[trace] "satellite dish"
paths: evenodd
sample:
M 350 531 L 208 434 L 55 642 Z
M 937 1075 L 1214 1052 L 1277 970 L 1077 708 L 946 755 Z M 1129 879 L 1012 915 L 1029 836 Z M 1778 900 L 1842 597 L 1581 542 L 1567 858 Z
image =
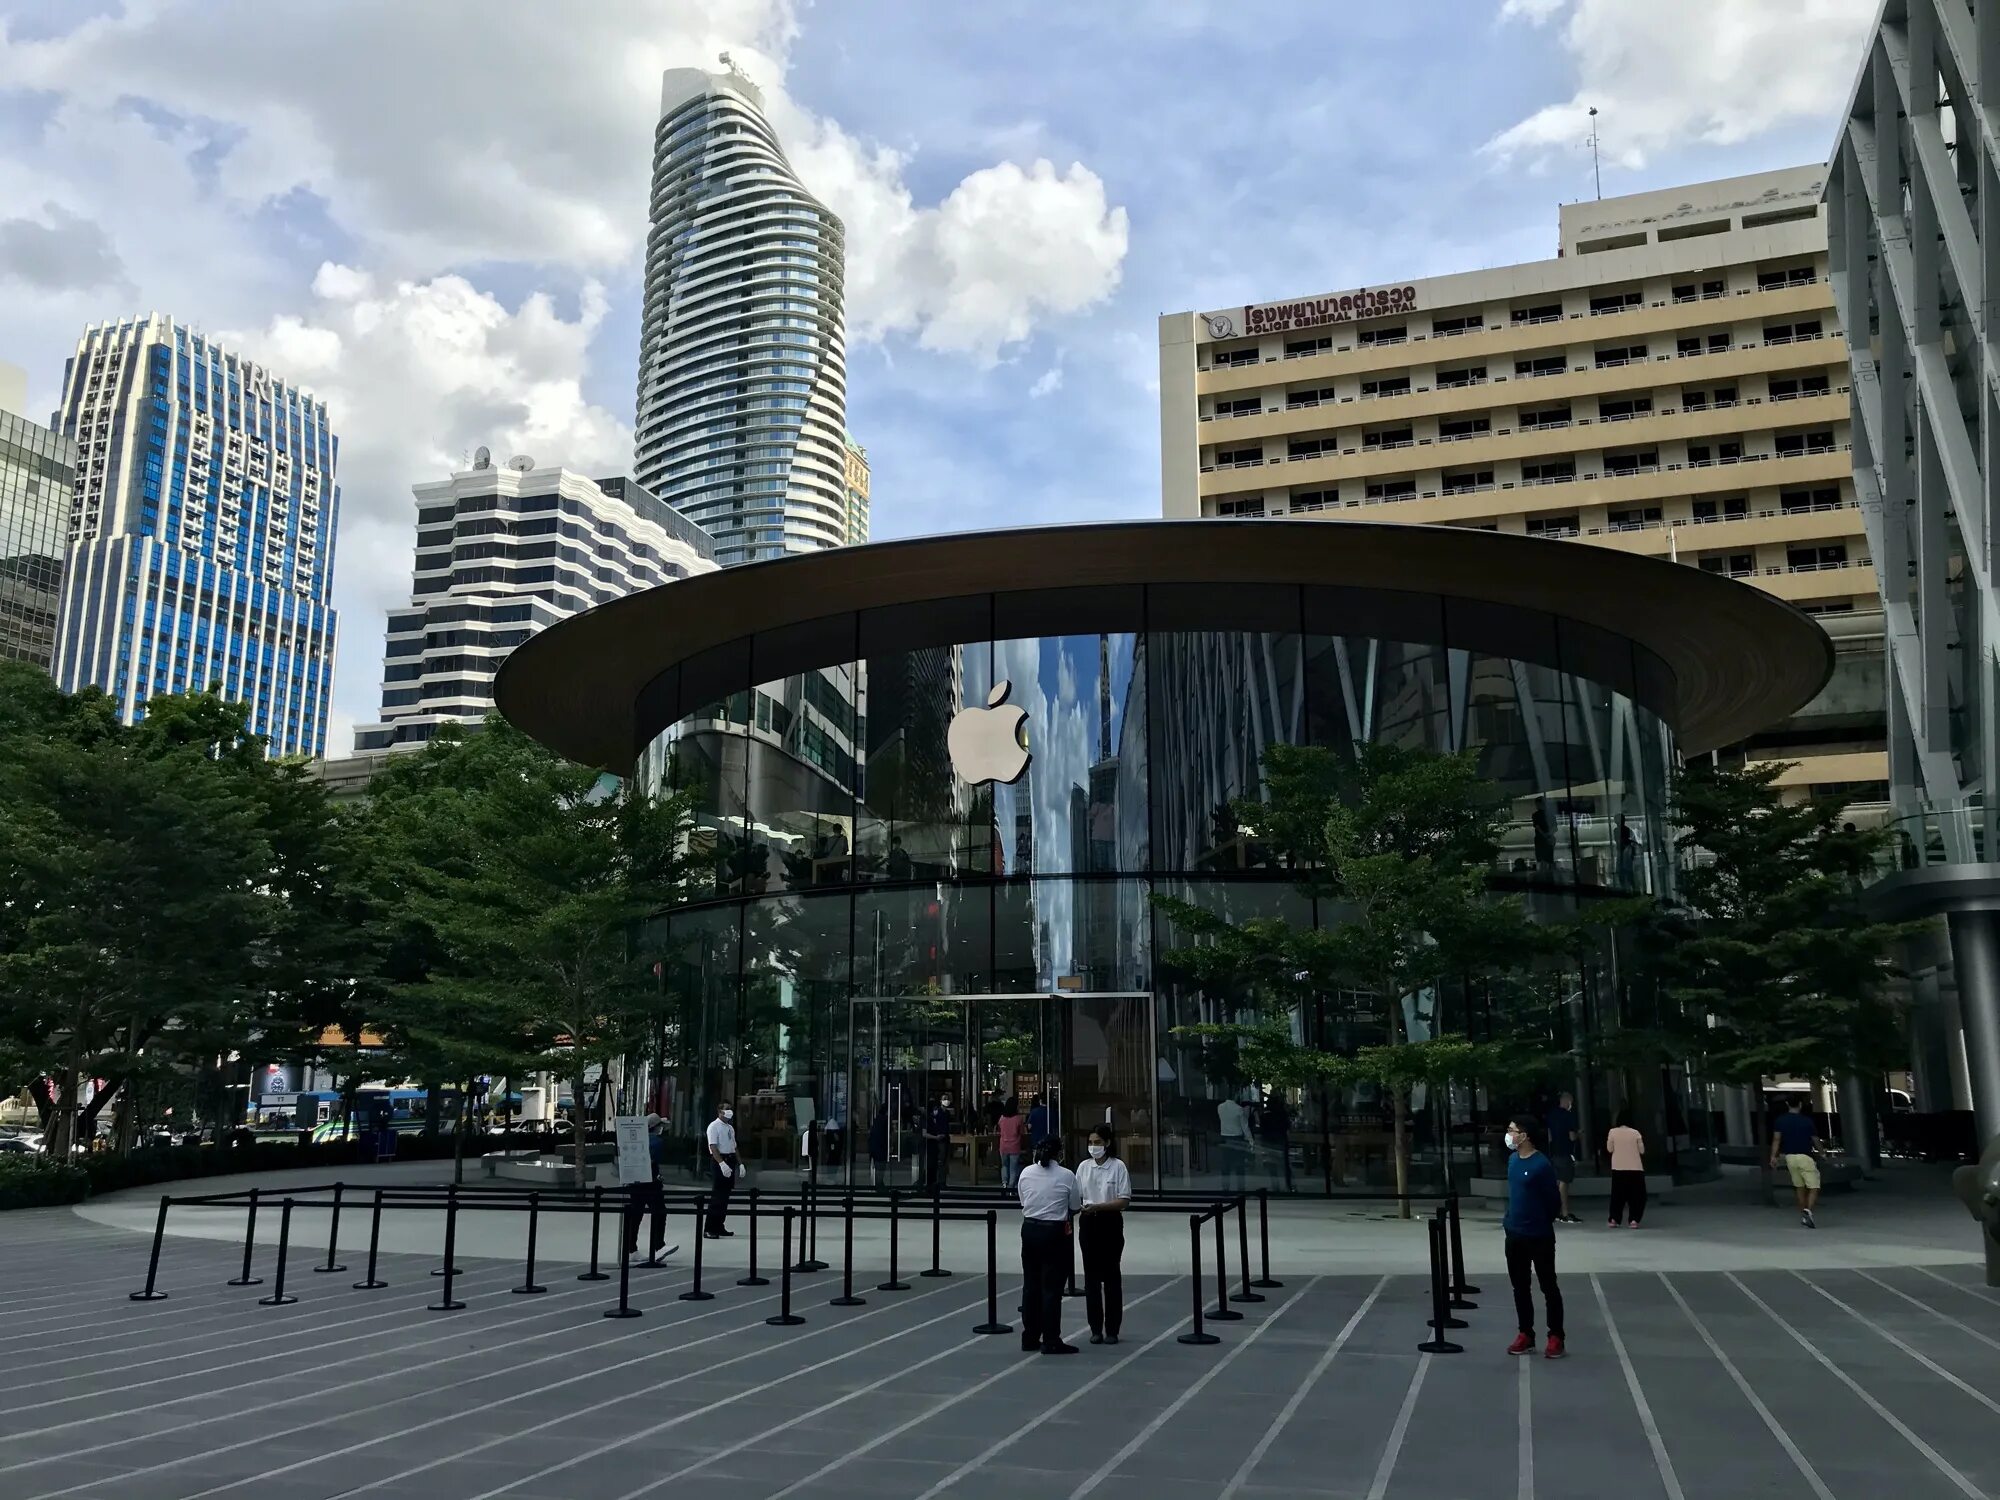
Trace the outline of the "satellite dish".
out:
M 474 451 L 472 465 L 474 469 L 486 469 L 491 467 L 492 461 L 490 448 L 482 445 Z
M 507 467 L 512 470 L 525 473 L 531 471 L 535 466 L 533 458 L 524 454 L 512 456 L 507 462 Z

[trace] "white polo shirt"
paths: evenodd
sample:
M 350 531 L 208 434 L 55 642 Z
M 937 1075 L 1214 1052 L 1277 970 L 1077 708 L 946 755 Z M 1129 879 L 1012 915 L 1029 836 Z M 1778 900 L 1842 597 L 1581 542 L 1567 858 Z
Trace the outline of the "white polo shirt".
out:
M 709 1146 L 716 1152 L 725 1157 L 734 1154 L 737 1149 L 737 1139 L 735 1129 L 731 1123 L 718 1118 L 711 1122 L 707 1128 L 706 1139 Z
M 1025 1220 L 1064 1222 L 1082 1206 L 1083 1200 L 1077 1177 L 1067 1168 L 1058 1164 L 1045 1165 L 1037 1163 L 1020 1172 L 1017 1189 Z
M 1131 1184 L 1128 1170 L 1124 1162 L 1116 1157 L 1109 1157 L 1102 1162 L 1086 1159 L 1077 1166 L 1075 1174 L 1079 1184 L 1083 1203 L 1087 1205 L 1106 1203 L 1131 1197 Z

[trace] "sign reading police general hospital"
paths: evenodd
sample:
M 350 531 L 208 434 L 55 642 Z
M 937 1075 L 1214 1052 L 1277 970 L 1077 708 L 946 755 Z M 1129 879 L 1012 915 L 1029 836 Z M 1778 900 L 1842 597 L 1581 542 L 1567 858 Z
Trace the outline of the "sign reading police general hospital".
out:
M 1413 285 L 1375 289 L 1362 288 L 1350 293 L 1275 304 L 1244 306 L 1240 327 L 1230 314 L 1204 315 L 1211 337 L 1222 338 L 1292 331 L 1324 325 L 1413 311 L 1417 306 L 1417 293 Z

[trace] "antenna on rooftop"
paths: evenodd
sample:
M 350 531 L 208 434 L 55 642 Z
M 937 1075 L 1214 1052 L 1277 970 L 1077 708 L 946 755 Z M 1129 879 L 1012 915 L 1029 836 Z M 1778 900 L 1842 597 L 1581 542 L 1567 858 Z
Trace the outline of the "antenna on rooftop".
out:
M 1597 123 L 1598 109 L 1593 105 L 1588 112 L 1590 119 L 1590 129 L 1589 144 L 1592 156 L 1594 190 L 1596 199 L 1601 200 L 1602 196 Z

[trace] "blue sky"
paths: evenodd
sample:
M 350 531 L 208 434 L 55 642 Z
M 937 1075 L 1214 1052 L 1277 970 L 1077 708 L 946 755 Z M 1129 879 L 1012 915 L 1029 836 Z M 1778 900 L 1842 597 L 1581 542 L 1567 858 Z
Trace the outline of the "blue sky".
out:
M 765 89 L 801 174 L 849 220 L 850 426 L 874 463 L 876 536 L 1157 513 L 1156 315 L 1506 263 L 1554 253 L 1557 204 L 1591 193 L 1584 104 L 1601 106 L 1607 195 L 1822 159 L 1857 64 L 1872 0 L 1432 0 L 1392 7 L 1306 6 L 1290 1 L 942 5 L 930 0 L 630 0 L 559 6 L 516 0 L 353 0 L 309 10 L 260 0 L 9 0 L 0 10 L 0 358 L 28 367 L 34 409 L 52 404 L 64 357 L 87 322 L 158 308 L 231 339 L 326 397 L 343 444 L 335 754 L 376 708 L 383 607 L 407 595 L 413 482 L 442 476 L 480 442 L 603 473 L 624 469 L 629 453 L 645 180 L 660 67 L 712 63 L 725 46 Z

